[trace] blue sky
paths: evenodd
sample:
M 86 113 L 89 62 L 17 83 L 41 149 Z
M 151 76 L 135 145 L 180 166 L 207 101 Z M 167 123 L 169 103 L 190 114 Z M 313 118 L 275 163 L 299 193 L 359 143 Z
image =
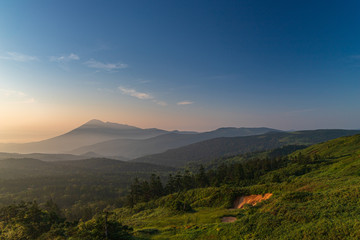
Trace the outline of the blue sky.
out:
M 359 128 L 360 116 L 359 96 L 360 82 L 360 20 L 358 13 L 360 2 L 356 1 L 138 1 L 24 1 L 0 1 L 0 101 L 2 141 L 24 141 L 28 139 L 39 139 L 61 133 L 93 118 L 145 127 L 188 130 L 208 130 L 223 126 L 263 126 L 282 129 Z

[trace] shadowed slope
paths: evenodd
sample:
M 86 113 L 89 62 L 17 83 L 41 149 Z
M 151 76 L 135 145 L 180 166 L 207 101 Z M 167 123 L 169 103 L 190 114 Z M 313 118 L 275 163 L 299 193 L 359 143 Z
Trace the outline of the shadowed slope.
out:
M 217 138 L 193 144 L 180 148 L 169 150 L 163 153 L 147 156 L 135 159 L 132 161 L 145 162 L 163 165 L 174 166 L 180 167 L 185 165 L 190 162 L 208 162 L 219 157 L 228 156 L 251 152 L 268 150 L 280 147 L 286 145 L 309 145 L 344 136 L 352 135 L 360 133 L 360 130 L 315 130 L 311 131 L 283 132 L 273 132 L 261 135 L 254 136 L 227 138 Z

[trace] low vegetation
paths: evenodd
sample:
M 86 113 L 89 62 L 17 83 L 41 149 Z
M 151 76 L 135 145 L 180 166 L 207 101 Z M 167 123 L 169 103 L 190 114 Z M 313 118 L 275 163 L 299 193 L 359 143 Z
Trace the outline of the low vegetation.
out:
M 123 208 L 115 210 L 119 220 L 134 228 L 134 235 L 150 239 L 360 239 L 360 233 L 360 135 L 337 139 L 310 147 L 288 155 L 288 161 L 282 161 L 284 165 L 276 169 L 270 169 L 241 187 L 236 183 L 229 181 L 221 184 L 217 187 L 197 188 L 188 191 L 184 190 L 163 197 L 159 199 L 137 204 L 132 208 Z M 229 209 L 236 196 L 273 193 L 272 197 L 253 206 L 246 206 L 242 209 L 234 210 Z M 230 223 L 220 222 L 223 216 L 235 217 L 237 221 Z M 232 172 L 237 172 L 236 165 L 231 165 Z M 179 208 L 174 208 L 177 202 L 181 203 Z

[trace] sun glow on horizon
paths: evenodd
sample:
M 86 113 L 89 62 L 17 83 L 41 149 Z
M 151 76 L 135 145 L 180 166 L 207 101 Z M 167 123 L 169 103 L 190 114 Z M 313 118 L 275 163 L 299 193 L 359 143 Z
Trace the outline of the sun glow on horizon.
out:
M 0 27 L 2 35 L 0 49 L 0 142 L 11 142 L 36 141 L 56 136 L 71 130 L 93 118 L 145 128 L 158 128 L 168 130 L 208 131 L 221 127 L 267 127 L 279 129 L 305 129 L 328 128 L 358 129 L 360 120 L 359 102 L 360 94 L 359 67 L 360 35 L 356 33 L 359 22 L 355 17 L 357 5 L 332 2 L 326 4 L 326 12 L 323 3 L 315 2 L 310 13 L 308 3 L 302 1 L 295 12 L 290 2 L 278 5 L 254 1 L 215 2 L 197 1 L 189 5 L 182 3 L 168 3 L 143 1 L 139 4 L 132 1 L 101 3 L 60 2 L 56 1 L 26 4 L 5 1 L 0 3 Z M 99 14 L 94 18 L 94 11 Z

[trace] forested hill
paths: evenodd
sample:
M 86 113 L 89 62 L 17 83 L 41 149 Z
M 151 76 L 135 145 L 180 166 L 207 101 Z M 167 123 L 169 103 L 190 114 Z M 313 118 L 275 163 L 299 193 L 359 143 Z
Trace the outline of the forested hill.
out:
M 297 151 L 284 158 L 254 160 L 244 163 L 240 162 L 193 174 L 188 172 L 178 176 L 166 183 L 166 187 L 181 182 L 180 187 L 186 188 L 173 189 L 173 193 L 156 199 L 136 204 L 131 208 L 124 208 L 116 209 L 114 213 L 122 223 L 134 227 L 134 234 L 145 239 L 324 239 L 360 239 L 359 221 L 360 217 L 360 135 L 355 135 L 335 139 L 330 141 L 314 145 L 302 150 Z M 237 201 L 243 201 L 256 198 L 261 198 L 265 201 L 245 204 L 238 209 L 232 209 Z
M 48 200 L 52 199 L 57 203 L 60 208 L 64 209 L 64 215 L 69 219 L 76 219 L 88 216 L 108 206 L 122 206 L 122 199 L 127 193 L 128 187 L 134 177 L 147 178 L 154 172 L 160 176 L 166 176 L 175 170 L 172 167 L 160 166 L 147 163 L 133 163 L 101 158 L 96 158 L 84 160 L 52 162 L 46 162 L 35 159 L 23 158 L 21 159 L 8 159 L 0 160 L 0 184 L 1 188 L 0 201 L 0 207 L 13 203 L 37 201 L 39 205 L 43 206 Z
M 151 155 L 135 159 L 132 161 L 139 162 L 145 162 L 170 166 L 182 167 L 191 162 L 204 163 L 220 157 L 252 152 L 257 151 L 262 151 L 277 148 L 286 145 L 309 145 L 326 141 L 339 137 L 352 135 L 360 133 L 360 130 L 311 130 L 307 131 L 285 132 L 272 132 L 261 135 L 241 137 L 223 138 L 218 138 L 205 141 L 174 149 L 169 150 L 163 153 Z

